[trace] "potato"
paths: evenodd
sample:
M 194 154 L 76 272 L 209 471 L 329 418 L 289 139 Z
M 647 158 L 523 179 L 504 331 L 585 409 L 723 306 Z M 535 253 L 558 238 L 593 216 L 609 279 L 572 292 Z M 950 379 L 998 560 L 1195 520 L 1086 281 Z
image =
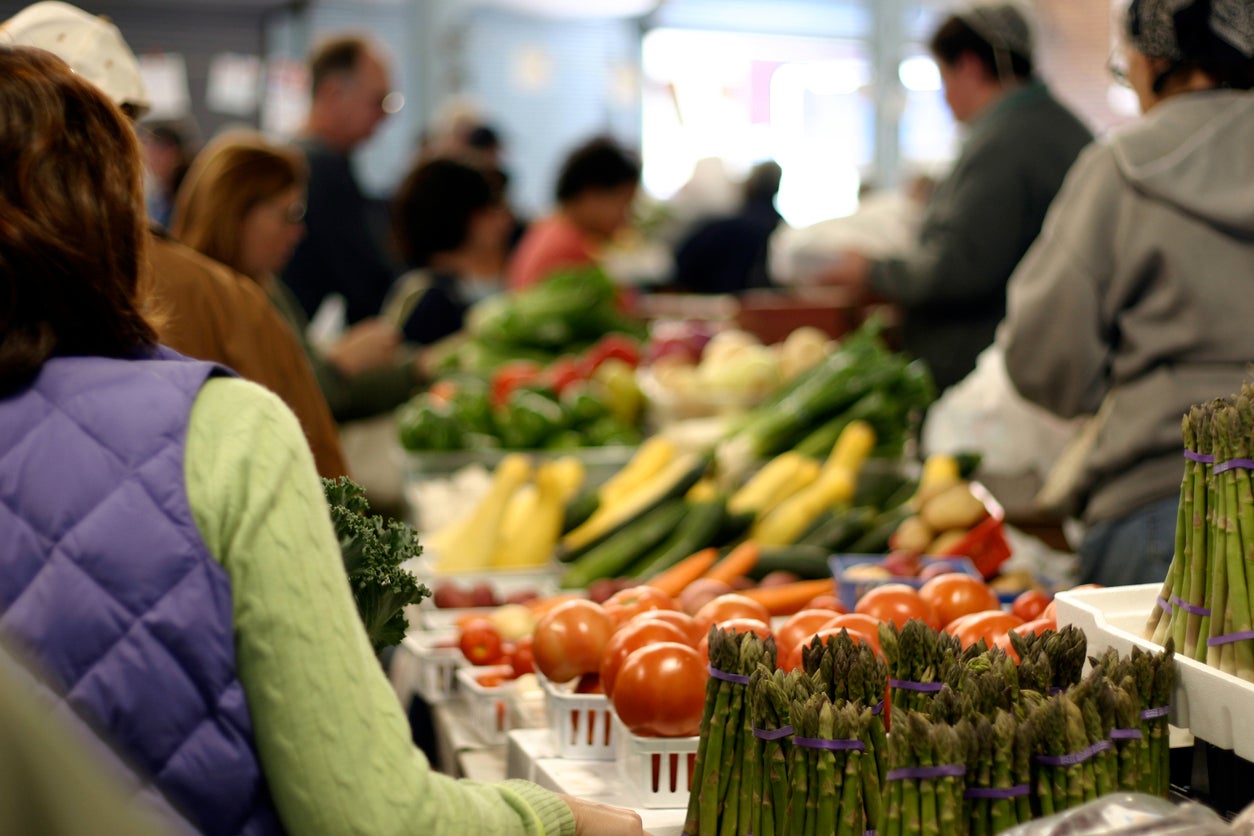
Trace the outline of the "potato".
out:
M 934 538 L 935 534 L 931 527 L 918 516 L 916 515 L 907 518 L 900 524 L 890 539 L 891 548 L 918 553 L 922 553 Z
M 965 537 L 969 532 L 965 529 L 953 529 L 943 532 L 935 537 L 927 547 L 926 554 L 935 555 L 942 555 L 947 553 Z
M 953 529 L 969 529 L 985 518 L 988 512 L 983 503 L 972 494 L 966 483 L 959 483 L 948 488 L 925 502 L 920 509 L 919 516 L 935 531 L 941 532 Z

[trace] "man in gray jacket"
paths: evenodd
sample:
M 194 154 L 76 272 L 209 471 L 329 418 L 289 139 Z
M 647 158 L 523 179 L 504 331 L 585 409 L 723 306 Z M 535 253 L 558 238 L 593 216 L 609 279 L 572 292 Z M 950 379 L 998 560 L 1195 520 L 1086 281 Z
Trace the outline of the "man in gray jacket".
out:
M 1180 485 L 1183 472 L 1181 418 L 1191 405 L 1236 394 L 1249 378 L 1254 348 L 1254 93 L 1254 4 L 1246 0 L 1134 0 L 1130 10 L 1124 76 L 1138 94 L 1145 118 L 1086 150 L 1068 176 L 1038 239 L 1010 281 L 1007 319 L 998 336 L 1012 381 L 1025 397 L 1064 417 L 1098 413 L 1086 437 L 1091 442 L 1072 481 L 1073 509 L 1090 525 L 1080 546 L 1083 581 L 1114 585 L 1162 581 L 1172 557 Z
M 941 390 L 959 381 L 974 369 L 978 354 L 992 343 L 996 327 L 1005 313 L 1005 287 L 1011 273 L 1038 234 L 1047 209 L 1078 153 L 1093 138 L 1088 129 L 1033 76 L 1031 30 L 1026 16 L 1014 2 L 997 0 L 960 5 L 940 26 L 929 45 L 939 65 L 947 102 L 954 116 L 969 129 L 958 160 L 928 201 L 915 248 L 904 257 L 874 260 L 848 252 L 817 281 L 842 285 L 897 303 L 903 311 L 903 337 L 906 350 L 927 362 Z

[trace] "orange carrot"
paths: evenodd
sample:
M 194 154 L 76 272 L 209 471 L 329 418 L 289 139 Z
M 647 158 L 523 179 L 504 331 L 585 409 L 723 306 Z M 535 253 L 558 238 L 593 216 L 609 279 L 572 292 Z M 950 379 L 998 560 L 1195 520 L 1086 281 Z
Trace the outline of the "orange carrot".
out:
M 730 584 L 737 578 L 745 576 L 756 566 L 760 556 L 760 546 L 755 540 L 746 540 L 733 549 L 721 560 L 706 572 L 703 577 L 722 581 Z
M 693 581 L 701 577 L 718 559 L 718 549 L 711 547 L 700 550 L 689 556 L 645 582 L 646 585 L 660 590 L 673 598 L 677 598 L 682 591 Z
M 742 591 L 738 593 L 763 605 L 772 616 L 783 615 L 790 615 L 799 611 L 811 600 L 817 596 L 825 594 L 834 594 L 835 586 L 833 579 L 820 579 L 803 581 L 768 587 L 760 587 Z

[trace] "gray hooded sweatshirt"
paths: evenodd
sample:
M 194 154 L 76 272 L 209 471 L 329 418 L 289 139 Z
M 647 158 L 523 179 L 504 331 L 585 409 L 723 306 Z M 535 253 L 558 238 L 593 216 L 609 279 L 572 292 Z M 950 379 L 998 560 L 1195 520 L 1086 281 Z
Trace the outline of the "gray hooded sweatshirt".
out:
M 1068 176 L 1047 217 L 1042 233 L 1012 276 L 1008 287 L 1007 316 L 998 334 L 1012 381 L 1026 398 L 1064 417 L 1099 413 L 1099 426 L 1074 492 L 1075 508 L 1090 523 L 1120 517 L 1150 502 L 1178 494 L 1183 472 L 1181 419 L 1191 405 L 1235 394 L 1250 376 L 1249 364 L 1254 360 L 1254 93 L 1219 90 L 1181 94 L 1164 100 L 1137 123 L 1086 149 Z

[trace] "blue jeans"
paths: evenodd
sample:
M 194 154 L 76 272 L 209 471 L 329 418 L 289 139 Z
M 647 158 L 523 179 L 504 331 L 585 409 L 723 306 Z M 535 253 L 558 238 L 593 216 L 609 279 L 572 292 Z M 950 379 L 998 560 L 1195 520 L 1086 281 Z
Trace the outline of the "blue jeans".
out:
M 1086 532 L 1078 550 L 1080 561 L 1080 582 L 1114 586 L 1162 582 L 1166 577 L 1173 554 L 1178 511 L 1178 496 L 1156 501 L 1137 509 L 1122 517 L 1095 524 Z

